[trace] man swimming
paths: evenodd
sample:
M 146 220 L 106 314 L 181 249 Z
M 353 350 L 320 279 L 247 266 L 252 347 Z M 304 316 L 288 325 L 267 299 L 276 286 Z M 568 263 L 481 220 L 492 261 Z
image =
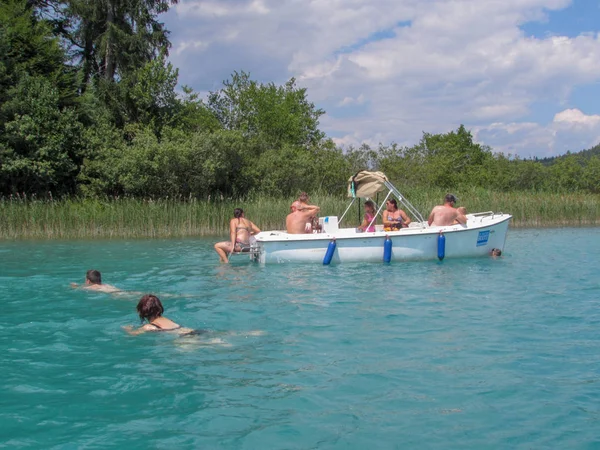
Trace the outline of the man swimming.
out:
M 85 284 L 81 286 L 76 283 L 71 283 L 71 287 L 75 288 L 79 288 L 83 289 L 107 293 L 112 293 L 123 292 L 114 286 L 102 283 L 101 274 L 98 270 L 88 270 L 86 273 Z

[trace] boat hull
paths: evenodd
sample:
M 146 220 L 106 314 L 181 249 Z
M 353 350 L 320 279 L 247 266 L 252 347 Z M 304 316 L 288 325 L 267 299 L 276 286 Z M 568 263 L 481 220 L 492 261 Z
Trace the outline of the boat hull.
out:
M 438 259 L 438 238 L 442 233 L 445 238 L 444 258 L 455 258 L 487 256 L 492 248 L 504 249 L 505 241 L 511 216 L 506 214 L 481 213 L 486 215 L 470 215 L 466 226 L 460 225 L 441 227 L 430 227 L 425 224 L 419 224 L 397 231 L 377 231 L 369 233 L 359 233 L 353 228 L 344 228 L 327 233 L 296 235 L 280 231 L 262 232 L 256 236 L 256 251 L 254 255 L 255 260 L 265 264 L 280 263 L 323 263 L 330 242 L 335 241 L 335 250 L 330 262 L 334 264 L 353 262 L 382 262 L 384 258 L 384 241 L 389 238 L 392 242 L 391 261 L 413 261 Z

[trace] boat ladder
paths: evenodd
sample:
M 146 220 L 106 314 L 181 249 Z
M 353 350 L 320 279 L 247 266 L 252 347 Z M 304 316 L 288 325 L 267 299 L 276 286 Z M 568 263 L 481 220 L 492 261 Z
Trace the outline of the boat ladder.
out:
M 252 261 L 258 261 L 261 252 L 259 247 L 255 244 L 252 244 L 248 250 L 246 251 L 237 252 L 233 252 L 229 255 L 232 256 L 242 256 L 246 255 L 249 256 Z

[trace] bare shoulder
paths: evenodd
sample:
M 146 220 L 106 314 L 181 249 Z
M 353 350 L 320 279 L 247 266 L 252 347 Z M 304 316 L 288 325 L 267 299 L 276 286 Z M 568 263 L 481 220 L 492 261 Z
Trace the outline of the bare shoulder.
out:
M 94 284 L 96 285 L 91 285 L 82 287 L 82 289 L 106 293 L 114 293 L 121 292 L 121 290 L 114 286 L 106 284 Z

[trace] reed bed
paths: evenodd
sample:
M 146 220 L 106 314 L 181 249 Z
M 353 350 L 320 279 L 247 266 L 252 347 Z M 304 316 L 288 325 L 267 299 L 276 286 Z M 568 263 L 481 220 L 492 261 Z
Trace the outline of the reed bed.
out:
M 150 238 L 155 237 L 227 236 L 228 224 L 234 208 L 241 207 L 246 211 L 246 216 L 262 229 L 284 229 L 286 216 L 293 198 L 279 199 L 259 197 L 243 201 L 225 200 L 168 199 L 148 200 L 129 198 L 99 199 L 32 199 L 21 196 L 0 199 L 0 240 L 28 239 Z M 466 206 L 469 212 L 492 211 L 513 214 L 512 227 L 593 226 L 600 224 L 600 196 L 595 194 L 573 193 L 530 193 L 494 192 L 481 189 L 469 189 L 455 192 L 459 199 L 459 205 Z M 445 193 L 441 191 L 408 188 L 400 189 L 425 218 L 433 206 L 440 203 Z M 321 206 L 321 215 L 342 215 L 349 203 L 346 198 L 318 193 L 311 198 L 311 202 Z M 347 224 L 358 224 L 359 218 L 357 210 L 353 208 L 343 222 Z M 379 203 L 385 198 L 381 194 Z

